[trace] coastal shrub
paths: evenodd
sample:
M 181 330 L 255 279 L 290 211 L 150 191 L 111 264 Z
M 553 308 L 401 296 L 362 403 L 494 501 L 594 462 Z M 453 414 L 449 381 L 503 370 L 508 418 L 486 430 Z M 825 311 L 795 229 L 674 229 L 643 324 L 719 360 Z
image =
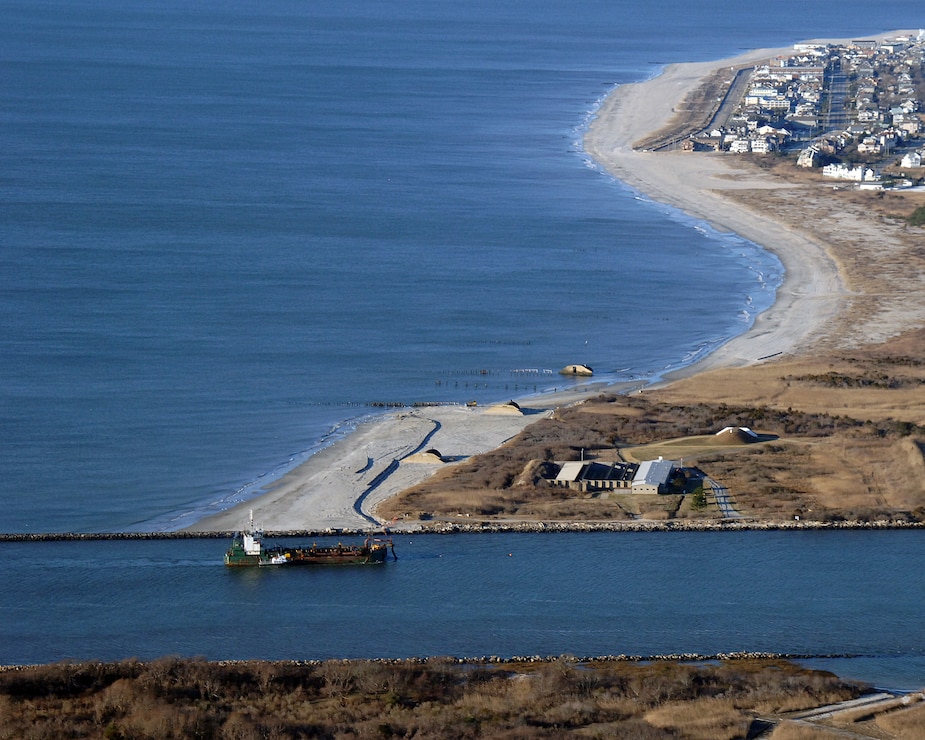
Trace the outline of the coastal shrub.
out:
M 925 225 L 925 206 L 918 206 L 907 219 L 908 224 L 912 226 L 921 226 Z
M 172 658 L 141 665 L 54 666 L 0 671 L 0 737 L 217 738 L 377 737 L 555 737 L 572 728 L 622 737 L 678 737 L 677 731 L 661 729 L 644 720 L 645 713 L 671 707 L 653 716 L 663 725 L 683 716 L 719 715 L 717 697 L 741 710 L 758 702 L 805 707 L 858 695 L 859 687 L 843 683 L 830 674 L 809 671 L 782 661 L 749 661 L 697 666 L 660 661 L 647 664 L 591 661 L 583 664 L 572 658 L 503 665 L 460 665 L 453 659 L 431 659 L 425 662 L 332 661 L 317 665 L 266 662 L 212 663 Z M 73 677 L 95 676 L 92 686 L 76 693 L 68 681 Z
M 695 510 L 703 510 L 707 505 L 707 500 L 706 495 L 702 486 L 698 486 L 691 495 L 691 508 Z

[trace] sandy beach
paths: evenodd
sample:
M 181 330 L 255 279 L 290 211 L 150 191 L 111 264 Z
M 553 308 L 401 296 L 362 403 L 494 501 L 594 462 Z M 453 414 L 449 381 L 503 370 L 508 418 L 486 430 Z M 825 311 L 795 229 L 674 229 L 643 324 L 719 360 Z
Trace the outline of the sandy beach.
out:
M 719 67 L 717 63 L 671 65 L 660 77 L 644 83 L 620 86 L 605 102 L 585 138 L 586 151 L 612 175 L 656 201 L 668 204 L 707 222 L 719 230 L 733 232 L 760 245 L 777 255 L 785 267 L 785 281 L 778 291 L 775 304 L 758 317 L 753 327 L 695 365 L 680 372 L 688 374 L 718 367 L 731 367 L 750 364 L 761 358 L 792 352 L 796 348 L 816 341 L 827 332 L 829 322 L 836 316 L 847 292 L 843 278 L 824 245 L 775 218 L 773 213 L 764 214 L 746 210 L 726 197 L 730 190 L 782 187 L 749 170 L 736 168 L 735 159 L 721 154 L 692 154 L 683 152 L 649 152 L 633 150 L 631 145 L 670 119 L 677 104 L 702 78 Z M 784 53 L 782 49 L 761 51 L 726 61 L 731 66 Z
M 758 316 L 752 328 L 695 364 L 671 374 L 670 380 L 720 368 L 736 368 L 798 353 L 808 347 L 818 348 L 874 340 L 870 326 L 846 321 L 846 313 L 856 292 L 823 239 L 809 230 L 795 228 L 778 210 L 742 206 L 735 193 L 786 189 L 788 184 L 720 154 L 634 151 L 633 144 L 668 123 L 682 99 L 713 71 L 785 54 L 790 49 L 764 49 L 718 62 L 670 65 L 654 80 L 620 86 L 607 97 L 585 136 L 585 149 L 607 172 L 652 199 L 677 208 L 723 231 L 733 232 L 775 253 L 784 265 L 785 278 L 772 307 Z M 523 414 L 508 408 L 428 407 L 391 413 L 360 425 L 357 430 L 320 452 L 264 490 L 263 495 L 194 524 L 189 531 L 227 531 L 242 528 L 252 508 L 257 523 L 269 531 L 345 529 L 362 531 L 383 525 L 374 515 L 376 504 L 427 478 L 444 466 L 497 447 L 554 408 L 581 400 L 600 388 L 590 383 L 582 393 L 554 394 L 523 400 Z M 887 337 L 900 331 L 909 315 L 898 310 L 879 313 L 878 331 Z M 420 455 L 432 449 L 442 457 Z
M 580 401 L 599 392 L 603 384 L 590 383 L 581 388 L 525 399 L 515 407 L 509 404 L 480 407 L 453 405 L 425 407 L 391 412 L 360 423 L 356 429 L 315 454 L 275 482 L 265 487 L 262 495 L 204 519 L 189 527 L 187 531 L 233 531 L 245 527 L 252 509 L 256 524 L 269 531 L 320 531 L 341 529 L 355 531 L 379 529 L 385 523 L 375 518 L 374 509 L 379 502 L 426 479 L 444 466 L 501 446 L 531 423 L 551 413 L 554 408 Z

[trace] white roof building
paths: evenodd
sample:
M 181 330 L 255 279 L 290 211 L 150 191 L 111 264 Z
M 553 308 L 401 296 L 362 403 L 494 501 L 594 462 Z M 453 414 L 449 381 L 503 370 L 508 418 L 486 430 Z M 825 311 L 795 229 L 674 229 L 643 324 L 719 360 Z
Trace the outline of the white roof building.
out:
M 736 139 L 730 144 L 730 153 L 748 153 L 751 149 L 751 142 L 747 139 Z
M 665 491 L 673 471 L 676 466 L 675 461 L 666 460 L 661 457 L 657 460 L 644 461 L 640 464 L 632 483 L 632 493 L 646 493 L 657 494 Z

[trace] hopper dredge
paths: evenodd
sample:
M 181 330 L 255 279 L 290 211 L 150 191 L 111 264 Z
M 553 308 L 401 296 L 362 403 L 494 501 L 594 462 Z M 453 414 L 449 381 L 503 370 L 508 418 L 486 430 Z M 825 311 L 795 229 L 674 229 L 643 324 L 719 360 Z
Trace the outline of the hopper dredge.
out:
M 224 562 L 227 567 L 243 567 L 331 564 L 381 564 L 386 560 L 390 550 L 393 559 L 397 559 L 391 539 L 382 539 L 367 537 L 362 544 L 308 545 L 266 547 L 263 542 L 263 532 L 255 527 L 251 510 L 248 530 L 235 534 L 230 547 L 225 553 Z

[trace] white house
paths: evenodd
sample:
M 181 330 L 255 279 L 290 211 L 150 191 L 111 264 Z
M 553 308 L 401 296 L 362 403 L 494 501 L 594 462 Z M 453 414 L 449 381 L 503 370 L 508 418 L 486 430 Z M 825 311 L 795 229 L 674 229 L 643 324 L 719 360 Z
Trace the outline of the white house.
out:
M 882 144 L 876 137 L 865 137 L 858 145 L 857 149 L 860 154 L 879 154 L 882 149 Z
M 918 152 L 913 151 L 908 153 L 901 158 L 900 166 L 903 168 L 917 168 L 922 166 L 922 155 Z
M 858 182 L 867 181 L 875 181 L 880 179 L 872 169 L 859 166 L 851 169 L 843 163 L 825 165 L 822 169 L 823 176 L 836 179 L 849 180 Z

